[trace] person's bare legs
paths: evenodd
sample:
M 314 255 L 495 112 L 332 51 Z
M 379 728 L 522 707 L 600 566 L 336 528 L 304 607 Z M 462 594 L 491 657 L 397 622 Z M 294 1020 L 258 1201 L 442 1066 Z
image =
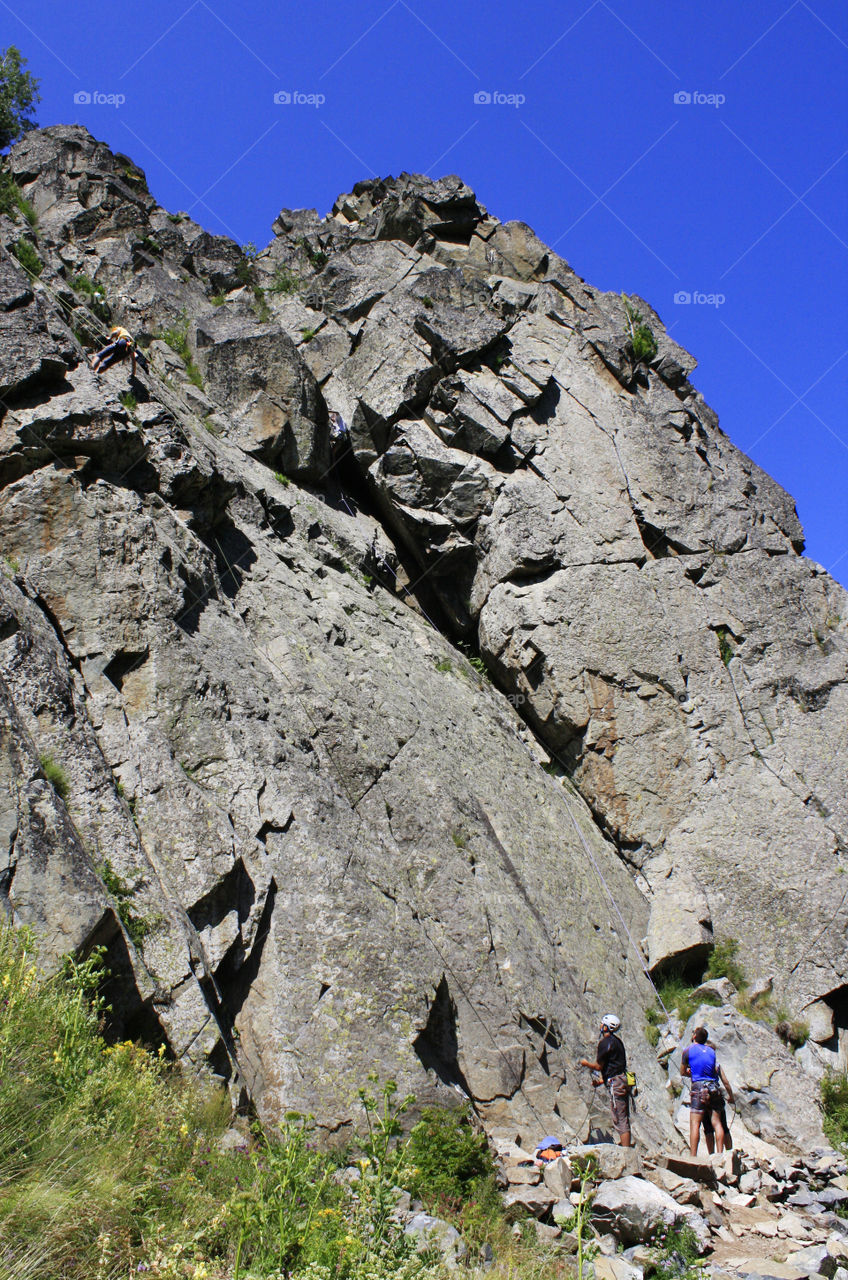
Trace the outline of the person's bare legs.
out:
M 632 1140 L 630 1131 L 624 1131 L 619 1135 L 620 1139 L 620 1145 L 623 1147 L 628 1147 L 632 1146 Z
M 716 1151 L 720 1154 L 724 1153 L 725 1148 L 725 1130 L 717 1113 L 713 1112 L 711 1117 L 715 1136 Z
M 702 1115 L 700 1112 L 690 1112 L 690 1156 L 695 1157 L 697 1153 L 700 1135 L 700 1130 Z

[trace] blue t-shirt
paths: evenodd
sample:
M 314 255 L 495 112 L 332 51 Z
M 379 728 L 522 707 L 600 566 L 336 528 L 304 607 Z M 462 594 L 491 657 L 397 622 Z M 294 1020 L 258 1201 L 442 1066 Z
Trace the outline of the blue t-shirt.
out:
M 715 1049 L 706 1044 L 701 1044 L 694 1042 L 687 1047 L 687 1057 L 692 1081 L 712 1081 L 718 1079 L 718 1070 Z

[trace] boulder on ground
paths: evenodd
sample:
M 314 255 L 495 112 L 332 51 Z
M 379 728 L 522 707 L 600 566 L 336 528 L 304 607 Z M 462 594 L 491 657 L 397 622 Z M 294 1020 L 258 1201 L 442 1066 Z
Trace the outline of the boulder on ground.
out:
M 543 1166 L 542 1174 L 545 1186 L 554 1193 L 558 1199 L 567 1199 L 571 1189 L 578 1181 L 568 1157 L 561 1157 Z
M 460 1260 L 466 1256 L 467 1248 L 458 1231 L 446 1221 L 420 1211 L 413 1216 L 405 1227 L 405 1234 L 416 1238 L 418 1253 L 437 1248 L 442 1255 L 443 1263 L 450 1269 L 454 1269 Z
M 602 1183 L 593 1201 L 593 1223 L 600 1231 L 609 1230 L 626 1246 L 649 1241 L 661 1227 L 675 1227 L 689 1224 L 695 1231 L 700 1243 L 705 1244 L 707 1233 L 706 1225 L 700 1215 L 678 1204 L 668 1193 L 641 1177 L 626 1176 L 619 1179 Z
M 626 1260 L 622 1256 L 609 1257 L 599 1256 L 593 1262 L 595 1280 L 642 1280 L 644 1273 L 643 1269 Z
M 557 1202 L 559 1197 L 545 1185 L 523 1186 L 512 1187 L 503 1197 L 504 1204 L 507 1209 L 516 1206 L 525 1210 L 533 1216 L 540 1217 L 546 1214 L 553 1204 Z
M 635 1149 L 625 1147 L 612 1143 L 598 1143 L 569 1148 L 567 1154 L 572 1168 L 577 1172 L 585 1167 L 591 1160 L 596 1164 L 598 1180 L 604 1181 L 615 1180 L 628 1175 L 637 1175 L 641 1172 L 639 1156 Z
M 670 1194 L 680 1204 L 700 1205 L 700 1192 L 698 1183 L 687 1177 L 683 1177 L 667 1169 L 661 1167 L 646 1170 L 644 1175 L 646 1179 Z
M 730 1003 L 733 996 L 737 993 L 737 989 L 727 977 L 706 980 L 691 992 L 691 999 L 709 1003 L 714 997 L 722 1004 Z
M 789 1255 L 786 1260 L 788 1264 L 796 1267 L 808 1276 L 825 1275 L 831 1280 L 838 1266 L 837 1260 L 829 1253 L 826 1245 L 815 1245 L 800 1250 Z
M 671 1153 L 663 1155 L 659 1162 L 663 1167 L 682 1177 L 688 1178 L 711 1187 L 715 1187 L 717 1180 L 716 1170 L 709 1157 L 702 1159 L 688 1155 Z

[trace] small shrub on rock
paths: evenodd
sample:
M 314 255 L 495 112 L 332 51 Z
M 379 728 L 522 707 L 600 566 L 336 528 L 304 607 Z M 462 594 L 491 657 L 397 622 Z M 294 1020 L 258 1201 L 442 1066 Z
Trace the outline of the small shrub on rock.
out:
M 19 212 L 33 228 L 37 225 L 37 215 L 31 203 L 25 199 L 12 176 L 6 172 L 0 172 L 0 214 L 4 214 L 17 221 Z
M 16 242 L 13 247 L 13 251 L 19 262 L 29 275 L 36 278 L 41 274 L 44 265 L 35 248 L 30 241 L 23 239 Z
M 692 1228 L 685 1224 L 664 1228 L 654 1241 L 652 1260 L 646 1264 L 644 1270 L 645 1280 L 693 1280 L 701 1275 L 698 1241 Z
M 70 781 L 64 769 L 49 755 L 45 754 L 40 757 L 41 766 L 47 780 L 63 801 L 67 802 L 70 792 Z
M 738 990 L 742 991 L 747 985 L 747 979 L 744 971 L 737 958 L 739 947 L 738 941 L 734 939 L 726 939 L 714 944 L 711 950 L 707 968 L 704 975 L 706 979 L 728 978 Z

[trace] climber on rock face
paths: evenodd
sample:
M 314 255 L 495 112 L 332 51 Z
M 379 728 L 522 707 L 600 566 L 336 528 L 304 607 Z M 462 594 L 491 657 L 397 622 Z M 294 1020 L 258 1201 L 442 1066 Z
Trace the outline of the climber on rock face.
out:
M 721 1084 L 725 1087 L 729 1101 L 733 1102 L 733 1091 L 722 1068 L 717 1061 L 716 1050 L 708 1041 L 708 1032 L 706 1027 L 699 1027 L 694 1030 L 691 1044 L 683 1051 L 681 1071 L 683 1075 L 691 1077 L 690 1100 L 690 1153 L 693 1157 L 697 1154 L 702 1120 L 708 1152 L 712 1153 L 714 1144 L 722 1154 L 729 1134 L 724 1108 L 724 1097 L 721 1090 Z
M 349 445 L 349 430 L 341 414 L 337 411 L 331 410 L 329 414 L 331 451 L 333 463 L 336 463 Z
M 600 1074 L 597 1079 L 593 1077 L 593 1086 L 605 1084 L 609 1090 L 613 1125 L 618 1133 L 621 1145 L 627 1147 L 632 1146 L 629 1112 L 630 1089 L 627 1079 L 626 1051 L 622 1041 L 617 1033 L 621 1025 L 620 1019 L 615 1015 L 609 1014 L 602 1019 L 600 1027 L 600 1038 L 595 1061 L 580 1059 L 580 1065 Z
M 92 371 L 96 373 L 123 359 L 130 358 L 132 365 L 132 377 L 136 375 L 136 356 L 135 345 L 132 337 L 126 329 L 119 326 L 113 326 L 109 334 L 109 343 L 94 356 L 91 365 Z

